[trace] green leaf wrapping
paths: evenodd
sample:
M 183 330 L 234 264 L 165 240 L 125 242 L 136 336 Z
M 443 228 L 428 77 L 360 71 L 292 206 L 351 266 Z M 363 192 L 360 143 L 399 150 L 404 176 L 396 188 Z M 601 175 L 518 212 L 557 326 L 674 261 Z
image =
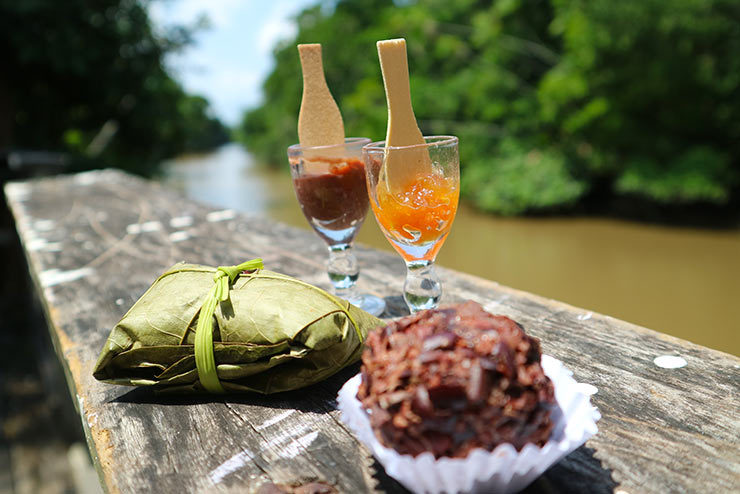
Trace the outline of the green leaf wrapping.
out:
M 203 303 L 218 291 L 219 298 L 212 316 L 213 352 L 218 382 L 225 392 L 244 392 L 273 393 L 297 389 L 321 381 L 359 359 L 363 341 L 369 331 L 384 324 L 381 320 L 318 288 L 288 276 L 266 270 L 241 274 L 225 289 L 213 290 L 220 283 L 216 268 L 180 263 L 161 275 L 111 331 L 93 372 L 94 378 L 110 383 L 140 386 L 153 386 L 163 391 L 188 392 L 205 391 L 198 374 L 194 349 L 196 328 Z

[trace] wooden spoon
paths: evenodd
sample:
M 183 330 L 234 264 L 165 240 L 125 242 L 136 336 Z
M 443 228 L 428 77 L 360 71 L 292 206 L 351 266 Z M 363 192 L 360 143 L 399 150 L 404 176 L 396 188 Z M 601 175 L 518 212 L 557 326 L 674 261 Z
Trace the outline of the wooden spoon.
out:
M 399 191 L 420 174 L 428 174 L 432 172 L 431 161 L 428 150 L 425 146 L 404 150 L 388 149 L 393 146 L 409 146 L 426 143 L 416 121 L 411 102 L 406 43 L 405 38 L 378 41 L 377 46 L 388 107 L 388 122 L 386 140 L 386 151 L 383 168 L 388 188 L 394 192 Z
M 345 133 L 342 117 L 338 107 L 328 88 L 324 74 L 321 48 L 321 44 L 299 44 L 298 48 L 303 74 L 303 91 L 298 123 L 298 133 L 301 146 L 317 146 L 344 145 Z

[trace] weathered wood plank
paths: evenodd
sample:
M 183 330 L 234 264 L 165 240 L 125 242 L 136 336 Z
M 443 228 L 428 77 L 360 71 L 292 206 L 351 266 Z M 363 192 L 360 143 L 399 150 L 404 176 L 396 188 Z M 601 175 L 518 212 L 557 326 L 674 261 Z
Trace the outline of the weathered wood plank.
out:
M 404 489 L 387 477 L 361 444 L 339 423 L 333 400 L 340 385 L 357 369 L 352 369 L 307 390 L 270 397 L 246 396 L 211 399 L 162 398 L 145 391 L 105 385 L 93 380 L 91 370 L 110 328 L 163 270 L 179 260 L 215 265 L 234 264 L 252 257 L 263 257 L 267 266 L 327 288 L 324 272 L 325 247 L 314 234 L 256 217 L 217 211 L 192 202 L 153 184 L 111 170 L 9 185 L 5 188 L 28 258 L 32 277 L 43 297 L 52 337 L 61 358 L 104 484 L 110 492 L 255 491 L 269 483 L 296 484 L 317 480 L 333 485 L 340 492 L 398 492 Z M 740 359 L 627 323 L 441 268 L 447 302 L 474 298 L 491 311 L 511 316 L 542 341 L 543 351 L 564 361 L 574 372 L 576 380 L 597 386 L 599 392 L 591 399 L 603 414 L 599 434 L 537 481 L 528 491 L 561 492 L 680 492 L 733 491 L 740 483 L 740 425 L 737 421 Z M 397 309 L 404 268 L 399 257 L 359 247 L 362 289 L 387 297 Z M 659 355 L 679 355 L 689 363 L 682 369 L 662 369 L 652 362 Z

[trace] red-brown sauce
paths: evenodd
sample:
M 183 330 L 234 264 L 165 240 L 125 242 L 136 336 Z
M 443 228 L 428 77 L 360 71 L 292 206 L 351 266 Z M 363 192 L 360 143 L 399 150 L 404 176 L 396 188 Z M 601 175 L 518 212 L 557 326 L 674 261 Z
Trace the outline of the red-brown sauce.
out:
M 320 235 L 331 241 L 322 230 L 337 231 L 348 229 L 353 227 L 357 230 L 366 216 L 369 205 L 363 160 L 355 158 L 322 158 L 321 161 L 332 163 L 327 173 L 307 174 L 294 178 L 294 186 L 297 198 L 304 214 Z

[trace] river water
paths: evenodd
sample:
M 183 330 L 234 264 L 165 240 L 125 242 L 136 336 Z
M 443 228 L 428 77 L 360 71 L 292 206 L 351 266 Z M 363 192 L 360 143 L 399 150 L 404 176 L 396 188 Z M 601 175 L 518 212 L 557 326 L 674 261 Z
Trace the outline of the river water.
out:
M 552 218 L 498 218 L 461 205 L 448 238 L 437 259 L 440 265 L 621 319 L 736 355 L 740 355 L 740 230 L 710 230 L 658 226 L 617 220 L 572 217 Z M 299 209 L 288 173 L 256 166 L 249 154 L 236 144 L 229 144 L 212 153 L 178 158 L 164 164 L 162 182 L 196 200 L 220 207 L 258 214 L 308 230 L 309 226 Z M 394 254 L 370 213 L 356 241 Z

